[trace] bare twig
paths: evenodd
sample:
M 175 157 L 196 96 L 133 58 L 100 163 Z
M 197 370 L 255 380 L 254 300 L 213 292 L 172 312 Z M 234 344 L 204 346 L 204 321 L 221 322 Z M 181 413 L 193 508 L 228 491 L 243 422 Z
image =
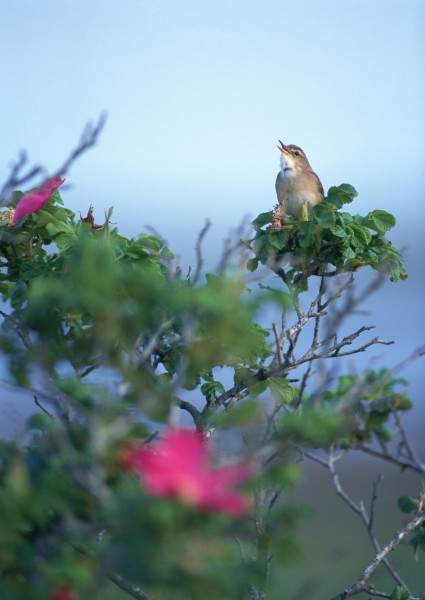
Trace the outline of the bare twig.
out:
M 20 322 L 10 315 L 1 310 L 0 309 L 0 314 L 5 320 L 16 332 L 18 336 L 21 340 L 26 349 L 29 350 L 32 346 L 32 342 L 28 331 Z
M 356 503 L 347 493 L 342 486 L 335 468 L 335 462 L 341 459 L 343 454 L 334 455 L 332 449 L 329 454 L 328 460 L 323 459 L 318 456 L 305 451 L 302 453 L 307 457 L 316 462 L 329 471 L 337 494 L 361 519 L 366 529 L 376 553 L 375 557 L 355 584 L 331 600 L 343 600 L 351 596 L 364 592 L 371 593 L 375 589 L 367 583 L 369 578 L 381 562 L 382 562 L 396 583 L 403 588 L 408 589 L 405 583 L 391 564 L 386 557 L 389 552 L 394 549 L 397 544 L 409 533 L 421 523 L 425 521 L 425 515 L 422 509 L 425 498 L 425 494 L 420 498 L 419 507 L 414 519 L 395 535 L 391 541 L 382 549 L 373 530 L 373 526 L 377 496 L 377 487 L 381 478 L 374 482 L 369 515 L 368 515 L 363 502 Z
M 388 451 L 379 451 L 364 445 L 360 445 L 358 446 L 354 446 L 353 449 L 358 450 L 365 453 L 395 465 L 402 469 L 409 469 L 415 472 L 420 473 L 425 473 L 425 465 L 420 462 L 416 463 L 404 458 L 401 459 L 388 453 Z
M 208 219 L 200 232 L 197 240 L 195 248 L 196 254 L 196 266 L 194 275 L 191 281 L 194 284 L 196 284 L 200 278 L 204 261 L 202 253 L 202 244 L 205 237 L 207 233 L 211 226 L 211 223 Z
M 132 353 L 135 358 L 135 366 L 139 366 L 148 360 L 152 353 L 158 345 L 158 341 L 162 333 L 172 325 L 174 319 L 167 319 L 162 322 L 146 342 L 143 346 L 143 349 L 140 353 L 139 349 L 141 345 L 142 340 L 142 336 L 138 336 L 137 340 L 133 346 L 133 350 Z
M 275 338 L 277 363 L 281 367 L 282 365 L 282 348 L 278 330 L 277 325 L 273 322 L 272 326 Z
M 107 574 L 108 579 L 114 583 L 118 587 L 125 592 L 137 600 L 150 600 L 150 596 L 147 595 L 139 586 L 131 584 L 120 575 L 115 572 L 111 572 Z
M 34 401 L 37 407 L 38 407 L 48 416 L 53 419 L 54 418 L 52 414 L 40 403 L 37 397 L 37 396 L 34 395 Z
M 425 521 L 424 505 L 425 501 L 425 494 L 421 494 L 418 506 L 418 508 L 413 517 L 402 529 L 398 531 L 388 543 L 378 552 L 374 558 L 365 569 L 362 574 L 354 584 L 333 598 L 331 600 L 345 600 L 350 597 L 357 595 L 363 592 L 370 593 L 375 589 L 367 583 L 370 578 L 380 564 L 390 552 L 396 548 L 404 538 L 412 532 Z M 401 584 L 401 586 L 407 589 L 405 585 Z
M 5 182 L 0 192 L 0 206 L 8 206 L 10 203 L 9 194 L 14 190 L 20 187 L 28 184 L 37 176 L 42 175 L 44 180 L 50 177 L 57 177 L 65 175 L 69 170 L 74 162 L 84 153 L 95 145 L 97 142 L 106 122 L 106 113 L 102 113 L 95 125 L 89 122 L 85 127 L 81 135 L 79 143 L 62 165 L 53 174 L 49 176 L 45 167 L 38 165 L 33 167 L 28 171 L 24 173 L 22 172 L 28 160 L 26 153 L 21 151 L 17 160 L 12 166 L 9 176 Z

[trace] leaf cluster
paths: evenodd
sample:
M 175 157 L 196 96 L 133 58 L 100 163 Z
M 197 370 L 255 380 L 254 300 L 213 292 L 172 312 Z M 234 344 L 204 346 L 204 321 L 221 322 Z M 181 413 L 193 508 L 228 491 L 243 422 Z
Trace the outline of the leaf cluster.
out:
M 324 200 L 313 209 L 311 216 L 306 222 L 280 217 L 278 208 L 274 212 L 262 213 L 253 221 L 256 232 L 255 237 L 248 243 L 255 256 L 248 260 L 247 268 L 253 272 L 261 262 L 275 270 L 289 264 L 286 276 L 288 282 L 304 287 L 310 275 L 332 275 L 348 271 L 355 271 L 367 265 L 378 271 L 389 275 L 392 282 L 407 277 L 399 252 L 384 235 L 397 223 L 394 216 L 383 210 L 373 210 L 365 216 L 353 215 L 341 210 L 344 204 L 351 203 L 357 195 L 356 189 L 346 183 L 330 188 Z

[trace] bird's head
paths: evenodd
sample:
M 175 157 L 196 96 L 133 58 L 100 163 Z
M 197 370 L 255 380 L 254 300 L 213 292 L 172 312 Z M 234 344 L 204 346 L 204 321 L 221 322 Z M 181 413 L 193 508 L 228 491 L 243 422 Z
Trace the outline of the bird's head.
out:
M 307 158 L 303 150 L 299 147 L 293 144 L 287 145 L 283 144 L 283 142 L 279 140 L 279 145 L 277 146 L 281 153 L 280 160 L 281 168 L 282 172 L 287 172 L 294 171 L 294 172 L 306 170 L 311 170 L 311 167 Z

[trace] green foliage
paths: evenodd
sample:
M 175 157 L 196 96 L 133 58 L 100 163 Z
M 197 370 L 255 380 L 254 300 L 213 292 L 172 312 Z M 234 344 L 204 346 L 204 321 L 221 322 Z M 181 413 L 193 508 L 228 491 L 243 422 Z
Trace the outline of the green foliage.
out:
M 277 270 L 289 264 L 286 276 L 288 282 L 297 284 L 301 289 L 306 289 L 306 280 L 311 275 L 322 275 L 327 273 L 332 266 L 335 273 L 355 271 L 361 267 L 369 265 L 375 270 L 388 274 L 393 282 L 407 277 L 399 252 L 385 236 L 386 232 L 395 226 L 395 217 L 383 210 L 374 210 L 364 217 L 340 211 L 343 205 L 352 202 L 357 193 L 353 187 L 347 184 L 343 184 L 337 187 L 331 187 L 326 198 L 314 208 L 310 220 L 302 221 L 281 217 L 278 209 L 273 212 L 260 214 L 253 222 L 256 232 L 255 236 L 249 243 L 256 257 L 248 259 L 247 270 L 254 271 L 260 264 L 266 264 Z
M 259 323 L 264 308 L 278 310 L 283 322 L 294 307 L 297 292 L 307 288 L 310 276 L 326 274 L 330 264 L 339 273 L 366 265 L 389 274 L 393 281 L 406 277 L 398 252 L 384 236 L 396 223 L 391 214 L 376 209 L 363 218 L 340 210 L 356 196 L 355 189 L 346 184 L 331 188 L 326 199 L 314 209 L 310 221 L 281 220 L 266 212 L 255 219 L 256 235 L 251 243 L 255 256 L 247 262 L 251 272 L 262 262 L 276 272 L 290 264 L 282 276 L 283 289 L 261 283 L 248 289 L 242 274 L 230 268 L 218 275 L 210 273 L 193 281 L 179 277 L 173 254 L 160 237 L 147 233 L 128 240 L 110 225 L 111 209 L 102 225 L 95 225 L 91 210 L 84 220 L 65 208 L 57 190 L 42 211 L 27 216 L 16 225 L 0 220 L 0 291 L 7 310 L 0 334 L 0 349 L 8 360 L 12 383 L 36 396 L 37 405 L 28 422 L 28 445 L 0 442 L 0 590 L 8 600 L 32 599 L 45 600 L 60 586 L 68 586 L 83 598 L 110 597 L 110 580 L 143 589 L 147 597 L 172 600 L 264 597 L 269 565 L 286 566 L 298 555 L 297 524 L 307 511 L 278 497 L 298 483 L 301 471 L 292 459 L 294 448 L 356 448 L 376 440 L 384 444 L 393 437 L 389 419 L 412 408 L 401 379 L 393 378 L 389 370 L 367 371 L 363 376 L 341 375 L 334 389 L 310 394 L 304 380 L 288 378 L 295 365 L 293 356 L 277 351 L 276 326 L 269 330 Z M 206 438 L 215 430 L 217 447 L 231 431 L 246 442 L 253 472 L 247 488 L 253 499 L 253 515 L 245 519 L 201 510 L 184 502 L 186 497 L 153 497 L 127 469 L 123 457 L 129 443 L 150 443 L 162 430 L 178 406 L 189 413 L 198 432 Z M 415 510 L 415 498 L 400 499 L 401 510 Z M 418 528 L 413 547 L 423 549 L 423 530 Z M 297 332 L 281 342 L 290 347 L 296 345 Z M 11 199 L 16 203 L 23 196 L 17 191 Z
M 344 418 L 347 428 L 346 433 L 349 437 L 342 436 L 339 441 L 342 447 L 356 447 L 375 438 L 381 442 L 389 442 L 398 430 L 390 428 L 392 416 L 412 409 L 412 403 L 404 390 L 400 391 L 400 386 L 406 386 L 407 382 L 401 378 L 393 378 L 389 369 L 382 369 L 378 371 L 368 370 L 361 376 L 347 375 L 339 377 L 337 387 L 333 390 L 328 390 L 315 400 L 331 407 L 333 411 L 339 412 Z
M 400 586 L 397 586 L 393 591 L 391 595 L 391 600 L 410 600 L 410 594 L 408 590 Z

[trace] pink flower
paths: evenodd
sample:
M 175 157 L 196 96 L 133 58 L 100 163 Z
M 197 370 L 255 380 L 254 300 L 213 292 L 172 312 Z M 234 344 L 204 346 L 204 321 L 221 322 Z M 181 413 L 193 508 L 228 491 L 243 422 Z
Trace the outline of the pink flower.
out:
M 73 589 L 68 586 L 62 586 L 55 589 L 49 596 L 49 600 L 77 600 L 77 596 Z
M 244 495 L 233 488 L 235 484 L 247 480 L 253 472 L 247 464 L 239 464 L 230 466 L 212 467 L 209 462 L 210 452 L 204 440 L 198 435 L 186 429 L 170 428 L 165 434 L 162 441 L 153 448 L 146 445 L 130 444 L 121 451 L 121 463 L 123 467 L 137 472 L 149 493 L 155 496 L 175 498 L 198 508 L 240 516 L 246 514 L 250 509 L 250 503 Z
M 46 180 L 39 188 L 29 193 L 21 199 L 16 207 L 13 219 L 14 224 L 20 220 L 25 216 L 32 213 L 37 212 L 42 209 L 49 200 L 53 192 L 63 184 L 65 180 L 58 177 Z

